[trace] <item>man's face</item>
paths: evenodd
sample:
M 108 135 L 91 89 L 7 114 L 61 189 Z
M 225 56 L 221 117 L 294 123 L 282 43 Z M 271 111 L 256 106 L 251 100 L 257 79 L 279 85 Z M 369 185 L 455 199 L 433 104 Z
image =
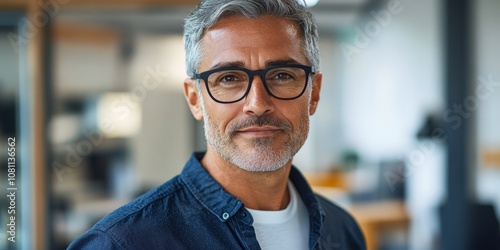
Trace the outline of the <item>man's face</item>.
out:
M 189 97 L 187 93 L 195 94 L 186 90 L 186 95 L 192 111 L 196 118 L 204 120 L 205 134 L 208 144 L 208 153 L 214 150 L 226 161 L 242 169 L 255 172 L 272 171 L 276 170 L 291 162 L 292 158 L 299 150 L 306 140 L 309 128 L 309 115 L 314 113 L 319 97 L 319 91 L 321 83 L 321 74 L 316 74 L 312 81 L 313 85 L 312 92 L 309 87 L 302 96 L 293 100 L 282 100 L 274 98 L 268 94 L 259 76 L 254 77 L 251 88 L 247 96 L 239 102 L 228 104 L 217 103 L 209 96 L 206 87 L 202 81 L 201 92 L 202 98 Z M 276 62 L 309 65 L 302 46 L 299 29 L 293 21 L 278 17 L 264 16 L 252 19 L 238 16 L 229 16 L 221 19 L 212 27 L 206 31 L 202 39 L 202 47 L 203 55 L 197 72 L 203 72 L 211 69 L 229 66 L 243 67 L 252 70 L 263 69 Z M 186 88 L 193 88 L 194 82 L 190 82 Z

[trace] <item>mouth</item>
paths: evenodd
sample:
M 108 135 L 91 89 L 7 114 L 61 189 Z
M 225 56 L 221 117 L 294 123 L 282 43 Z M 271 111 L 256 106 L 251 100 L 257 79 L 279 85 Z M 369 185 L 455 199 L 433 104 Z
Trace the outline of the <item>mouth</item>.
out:
M 265 126 L 261 127 L 250 127 L 242 129 L 237 131 L 237 133 L 245 136 L 254 137 L 268 137 L 273 136 L 283 131 L 281 128 L 269 126 Z

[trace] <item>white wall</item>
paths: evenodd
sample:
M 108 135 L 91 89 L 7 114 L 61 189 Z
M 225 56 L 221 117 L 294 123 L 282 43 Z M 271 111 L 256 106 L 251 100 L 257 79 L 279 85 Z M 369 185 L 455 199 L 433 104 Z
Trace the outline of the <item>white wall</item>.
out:
M 118 40 L 95 43 L 56 40 L 54 48 L 54 61 L 56 62 L 54 78 L 56 88 L 55 89 L 57 96 L 74 95 L 97 94 L 104 91 L 115 91 L 126 85 L 118 79 L 120 67 L 119 48 L 117 45 Z
M 475 84 L 481 84 L 479 77 L 486 79 L 491 78 L 496 84 L 490 96 L 479 103 L 479 108 L 477 112 L 477 121 L 476 125 L 478 157 L 483 149 L 500 149 L 500 86 L 499 88 L 500 80 L 500 30 L 499 28 L 500 18 L 498 14 L 500 10 L 500 1 L 492 0 L 476 1 L 476 46 L 477 59 Z M 487 168 L 490 166 L 484 166 L 478 159 L 478 166 L 475 179 L 477 197 L 480 201 L 495 204 L 497 212 L 497 217 L 500 217 L 500 168 Z
M 142 127 L 139 133 L 133 140 L 132 153 L 138 184 L 141 186 L 150 187 L 158 185 L 179 174 L 194 148 L 194 122 L 183 94 L 183 81 L 185 77 L 184 50 L 181 36 L 169 36 L 139 35 L 135 39 L 135 56 L 132 60 L 129 70 L 129 85 L 131 90 L 147 82 L 154 83 L 158 78 L 157 85 L 150 88 L 142 102 Z

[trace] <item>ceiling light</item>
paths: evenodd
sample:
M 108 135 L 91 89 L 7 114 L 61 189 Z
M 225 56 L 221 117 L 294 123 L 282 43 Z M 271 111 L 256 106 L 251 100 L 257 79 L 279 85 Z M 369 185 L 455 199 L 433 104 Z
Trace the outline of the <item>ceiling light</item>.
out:
M 308 7 L 312 7 L 316 5 L 319 1 L 320 0 L 305 0 L 307 8 Z

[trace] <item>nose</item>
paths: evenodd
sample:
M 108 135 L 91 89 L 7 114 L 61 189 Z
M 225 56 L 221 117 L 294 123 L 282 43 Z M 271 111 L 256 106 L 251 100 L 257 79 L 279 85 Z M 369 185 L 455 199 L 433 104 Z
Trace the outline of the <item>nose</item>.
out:
M 272 96 L 270 96 L 265 87 L 260 76 L 255 76 L 252 81 L 251 87 L 245 99 L 244 111 L 246 114 L 259 116 L 265 114 L 274 112 L 274 106 L 272 100 Z

